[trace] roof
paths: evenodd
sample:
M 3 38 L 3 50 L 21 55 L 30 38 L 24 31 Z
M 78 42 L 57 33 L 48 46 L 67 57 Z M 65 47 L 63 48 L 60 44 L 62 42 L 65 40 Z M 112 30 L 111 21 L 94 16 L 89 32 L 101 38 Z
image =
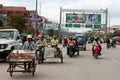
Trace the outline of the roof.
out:
M 2 6 L 1 4 L 0 8 L 0 12 L 1 10 L 4 11 L 27 11 L 25 7 L 21 7 L 9 6 Z
M 0 31 L 19 31 L 16 29 L 0 29 Z
M 116 28 L 120 29 L 120 25 L 114 25 L 109 28 Z

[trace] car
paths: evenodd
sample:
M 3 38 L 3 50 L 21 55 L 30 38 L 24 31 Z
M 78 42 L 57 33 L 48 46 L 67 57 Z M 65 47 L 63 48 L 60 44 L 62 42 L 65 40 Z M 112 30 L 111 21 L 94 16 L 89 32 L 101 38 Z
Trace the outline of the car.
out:
M 19 33 L 17 29 L 0 29 L 0 60 L 5 60 L 6 58 L 11 52 L 12 51 L 15 49 L 17 49 L 21 47 L 22 45 L 22 40 L 20 40 Z

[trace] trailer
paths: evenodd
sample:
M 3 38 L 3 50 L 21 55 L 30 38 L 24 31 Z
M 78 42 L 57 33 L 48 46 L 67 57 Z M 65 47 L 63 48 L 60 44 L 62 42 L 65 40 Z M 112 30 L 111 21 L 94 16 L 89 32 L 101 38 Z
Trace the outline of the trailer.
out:
M 15 50 L 10 54 L 9 55 L 7 58 L 7 62 L 9 63 L 9 68 L 8 66 L 7 72 L 9 72 L 11 77 L 12 77 L 14 72 L 20 72 L 27 73 L 31 73 L 33 77 L 35 72 L 36 67 L 35 56 L 35 51 L 21 50 Z M 29 66 L 28 70 L 27 67 L 27 66 Z

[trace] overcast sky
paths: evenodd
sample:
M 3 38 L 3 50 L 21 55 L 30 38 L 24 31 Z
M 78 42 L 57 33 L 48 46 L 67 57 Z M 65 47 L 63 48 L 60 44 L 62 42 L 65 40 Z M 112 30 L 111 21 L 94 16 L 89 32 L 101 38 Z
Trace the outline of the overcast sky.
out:
M 40 2 L 41 4 L 41 15 L 46 17 L 50 20 L 54 21 L 59 22 L 59 17 L 60 7 L 61 7 L 65 9 L 96 9 L 94 10 L 99 9 L 104 9 L 108 8 L 109 13 L 110 17 L 110 25 L 120 25 L 120 0 L 38 0 L 38 12 L 40 15 Z M 0 4 L 3 4 L 5 6 L 21 6 L 26 7 L 27 10 L 35 10 L 35 1 L 37 0 L 0 0 Z

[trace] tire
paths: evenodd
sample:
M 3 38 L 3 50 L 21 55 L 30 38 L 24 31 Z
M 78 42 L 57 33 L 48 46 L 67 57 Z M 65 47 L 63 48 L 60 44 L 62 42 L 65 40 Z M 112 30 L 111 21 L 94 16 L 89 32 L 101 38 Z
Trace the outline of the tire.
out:
M 60 54 L 61 64 L 63 63 L 63 56 L 64 55 Z
M 10 72 L 10 76 L 12 77 L 13 76 L 13 72 Z
M 73 55 L 73 51 L 69 51 L 69 57 L 72 57 Z
M 32 73 L 32 76 L 34 76 L 35 72 L 35 67 L 32 67 L 32 71 L 31 69 Z
M 77 56 L 79 56 L 79 52 L 77 52 Z
M 86 50 L 86 48 L 83 49 Z
M 39 54 L 38 63 L 39 64 L 43 63 L 42 54 Z
M 96 59 L 98 59 L 98 53 L 96 53 L 95 56 Z

